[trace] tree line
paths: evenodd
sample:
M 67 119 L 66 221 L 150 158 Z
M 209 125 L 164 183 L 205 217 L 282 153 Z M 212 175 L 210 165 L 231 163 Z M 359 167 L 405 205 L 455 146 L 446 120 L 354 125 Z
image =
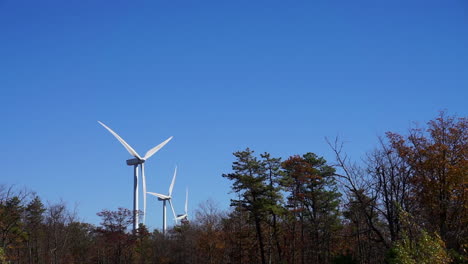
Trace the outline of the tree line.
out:
M 257 154 L 249 148 L 235 152 L 231 171 L 221 175 L 231 183 L 232 198 L 230 210 L 222 210 L 212 201 L 202 202 L 191 219 L 171 229 L 165 236 L 158 230 L 149 231 L 142 223 L 135 232 L 130 231 L 133 212 L 122 207 L 115 211 L 105 210 L 98 213 L 101 223 L 97 226 L 79 221 L 76 214 L 62 202 L 45 206 L 38 195 L 5 187 L 0 190 L 0 263 L 263 263 L 289 263 L 294 264 L 317 263 L 390 263 L 468 263 L 468 120 L 447 115 L 443 112 L 423 128 L 410 128 L 406 134 L 388 132 L 378 140 L 378 146 L 359 162 L 353 162 L 345 153 L 343 144 L 339 140 L 327 141 L 336 156 L 332 164 L 313 152 L 290 156 L 284 159 L 265 153 Z

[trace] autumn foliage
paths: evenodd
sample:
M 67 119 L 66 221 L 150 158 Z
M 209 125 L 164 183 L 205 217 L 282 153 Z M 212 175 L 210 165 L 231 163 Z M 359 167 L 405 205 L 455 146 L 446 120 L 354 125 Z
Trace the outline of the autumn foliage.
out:
M 331 162 L 312 152 L 294 155 L 285 158 L 273 157 L 268 153 L 256 154 L 251 148 L 235 152 L 231 170 L 221 176 L 231 183 L 231 206 L 228 211 L 220 209 L 215 201 L 209 200 L 199 205 L 190 220 L 174 227 L 164 236 L 159 230 L 150 230 L 142 224 L 135 232 L 131 230 L 133 212 L 127 209 L 103 210 L 96 214 L 102 219 L 98 225 L 81 222 L 74 210 L 70 210 L 64 202 L 44 204 L 38 196 L 31 192 L 4 186 L 0 188 L 0 263 L 245 263 L 340 264 L 361 263 L 365 264 L 378 263 L 468 263 L 468 119 L 441 114 L 424 127 L 410 128 L 407 133 L 388 132 L 384 137 L 377 139 L 378 147 L 368 152 L 361 162 L 354 162 L 346 155 L 344 145 L 338 140 L 328 142 L 335 155 L 335 160 Z

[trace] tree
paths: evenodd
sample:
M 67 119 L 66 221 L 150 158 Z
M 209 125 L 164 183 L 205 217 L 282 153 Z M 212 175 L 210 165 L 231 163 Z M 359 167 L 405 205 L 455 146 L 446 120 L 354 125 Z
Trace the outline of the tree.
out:
M 24 212 L 24 219 L 25 229 L 28 234 L 27 246 L 27 250 L 26 254 L 28 257 L 28 263 L 38 263 L 40 258 L 39 254 L 41 245 L 41 239 L 43 239 L 44 235 L 43 220 L 44 222 L 44 213 L 46 210 L 40 198 L 36 195 L 27 205 Z
M 451 263 L 452 260 L 447 250 L 444 242 L 437 233 L 430 234 L 416 222 L 414 217 L 409 213 L 405 211 L 400 211 L 400 218 L 402 222 L 402 238 L 397 241 L 396 242 L 389 252 L 386 258 L 386 262 L 390 264 L 446 264 Z
M 240 207 L 233 207 L 232 210 L 225 219 L 222 219 L 222 231 L 225 242 L 225 255 L 227 255 L 228 263 L 257 263 L 258 250 L 256 250 L 252 253 L 257 238 L 255 230 L 252 226 L 248 211 Z M 197 244 L 203 246 L 202 242 Z
M 103 219 L 101 223 L 102 229 L 105 231 L 116 233 L 125 233 L 127 229 L 132 222 L 132 215 L 133 215 L 131 211 L 125 208 L 120 208 L 116 211 L 104 210 L 96 214 Z
M 333 144 L 327 140 L 329 145 L 335 153 L 337 163 L 336 166 L 341 171 L 335 174 L 340 182 L 340 184 L 347 196 L 348 204 L 352 203 L 360 205 L 354 208 L 360 208 L 366 210 L 359 210 L 360 217 L 366 218 L 364 222 L 374 234 L 374 242 L 376 252 L 380 250 L 380 244 L 389 249 L 392 245 L 387 233 L 387 226 L 381 225 L 379 220 L 384 210 L 379 203 L 380 192 L 384 190 L 379 183 L 380 172 L 385 171 L 379 168 L 380 165 L 375 165 L 372 161 L 372 156 L 367 168 L 350 161 L 349 157 L 343 152 L 343 145 L 337 138 Z M 368 176 L 377 168 L 374 176 Z
M 390 131 L 387 135 L 393 147 L 401 158 L 409 165 L 412 171 L 411 182 L 414 193 L 414 197 L 418 206 L 413 214 L 421 216 L 421 219 L 430 231 L 439 233 L 448 246 L 462 252 L 463 245 L 468 244 L 468 190 L 467 186 L 468 178 L 468 119 L 451 117 L 442 112 L 437 119 L 429 121 L 426 129 L 412 128 L 406 137 Z
M 205 202 L 200 204 L 199 208 L 195 213 L 195 219 L 194 224 L 190 226 L 195 229 L 196 233 L 193 238 L 196 240 L 196 250 L 198 258 L 196 262 L 203 263 L 222 263 L 225 254 L 226 246 L 226 242 L 223 230 L 223 225 L 224 213 L 220 211 L 218 207 L 213 200 L 208 200 Z
M 93 248 L 95 239 L 94 233 L 95 227 L 91 224 L 75 221 L 71 221 L 66 228 L 66 232 L 70 238 L 68 246 L 67 254 L 69 263 L 90 263 L 92 258 Z
M 379 212 L 386 224 L 387 232 L 389 233 L 391 242 L 398 240 L 401 229 L 401 223 L 399 217 L 401 210 L 410 211 L 413 205 L 412 200 L 411 186 L 410 182 L 412 170 L 405 161 L 398 154 L 389 143 L 379 137 L 379 148 L 374 151 L 368 156 L 367 163 L 367 170 L 369 177 L 369 182 L 373 192 L 376 208 Z
M 25 192 L 14 192 L 13 187 L 5 188 L 2 186 L 0 190 L 0 246 L 3 250 L 6 260 L 11 261 L 15 260 L 19 261 L 21 251 L 23 244 L 28 238 L 27 233 L 24 229 L 24 224 L 22 221 L 22 216 L 24 212 L 26 199 L 29 193 Z
M 54 204 L 50 204 L 47 209 L 46 212 L 44 224 L 45 232 L 45 243 L 46 247 L 45 252 L 45 258 L 48 262 L 57 264 L 60 263 L 65 263 L 69 261 L 69 252 L 71 240 L 70 231 L 67 227 L 70 223 L 74 221 L 74 213 L 69 212 L 64 202 L 59 202 Z
M 282 166 L 285 171 L 282 183 L 285 188 L 289 191 L 288 202 L 289 207 L 293 209 L 293 214 L 298 216 L 301 228 L 300 232 L 301 238 L 301 259 L 302 263 L 324 263 L 331 260 L 331 256 L 332 242 L 334 238 L 334 234 L 339 225 L 339 209 L 338 211 L 340 193 L 338 191 L 334 177 L 335 173 L 335 169 L 331 166 L 326 164 L 326 160 L 313 153 L 306 153 L 302 157 L 298 155 L 292 156 L 282 163 Z M 306 243 L 305 231 L 309 234 L 310 243 Z M 310 258 L 306 259 L 306 248 L 309 252 Z M 309 245 L 308 249 L 304 245 Z
M 280 183 L 282 175 L 281 164 L 281 158 L 272 158 L 269 153 L 266 152 L 260 155 L 267 177 L 267 183 L 269 187 L 268 195 L 270 207 L 268 209 L 270 216 L 268 223 L 272 230 L 272 239 L 269 239 L 269 245 L 268 249 L 269 253 L 269 258 L 271 258 L 271 251 L 276 251 L 277 255 L 277 262 L 282 263 L 283 259 L 282 249 L 279 235 L 280 231 L 280 226 L 278 225 L 278 221 L 279 217 L 285 214 L 285 210 L 283 206 L 283 201 L 281 193 L 280 194 L 281 188 Z M 276 245 L 274 247 L 270 244 L 274 243 Z
M 224 174 L 221 176 L 233 181 L 232 186 L 233 191 L 239 194 L 240 199 L 235 200 L 231 200 L 231 206 L 239 207 L 249 212 L 249 215 L 255 226 L 260 254 L 262 264 L 266 263 L 264 239 L 264 230 L 262 224 L 266 221 L 269 209 L 274 205 L 274 201 L 270 200 L 272 189 L 266 182 L 267 178 L 266 171 L 264 164 L 253 155 L 253 151 L 247 148 L 245 151 L 240 151 L 233 153 L 237 160 L 233 162 L 232 170 L 233 168 L 234 173 Z
M 135 255 L 133 261 L 133 263 L 150 263 L 152 258 L 153 252 L 152 247 L 151 234 L 147 228 L 144 224 L 140 223 L 138 229 L 136 230 L 135 237 Z
M 392 251 L 393 256 L 387 261 L 393 264 L 446 264 L 451 263 L 451 259 L 445 248 L 445 244 L 441 238 L 437 235 L 430 236 L 427 232 L 423 231 L 417 241 L 411 241 L 408 237 L 404 236 L 401 240 L 398 241 Z
M 5 255 L 3 248 L 0 247 L 0 264 L 2 264 L 7 263 Z
M 347 253 L 353 255 L 355 260 L 359 263 L 382 263 L 384 254 L 386 250 L 384 246 L 380 243 L 376 243 L 379 239 L 375 232 L 372 230 L 370 222 L 376 226 L 380 226 L 381 222 L 375 212 L 375 200 L 367 196 L 364 190 L 360 190 L 357 192 L 351 192 L 350 195 L 349 200 L 345 205 L 343 212 L 343 215 L 347 221 L 345 221 L 344 236 L 342 239 L 346 241 Z M 370 219 L 369 216 L 373 216 Z
M 97 238 L 97 246 L 98 252 L 97 257 L 97 261 L 120 263 L 127 263 L 131 261 L 133 248 L 135 244 L 135 240 L 134 237 L 126 232 L 127 228 L 133 223 L 133 212 L 125 208 L 118 208 L 117 211 L 104 210 L 96 214 L 102 218 L 101 227 L 96 228 Z

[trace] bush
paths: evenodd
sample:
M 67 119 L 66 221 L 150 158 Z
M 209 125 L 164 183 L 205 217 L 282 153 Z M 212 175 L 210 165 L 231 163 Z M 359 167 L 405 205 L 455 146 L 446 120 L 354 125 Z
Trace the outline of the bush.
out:
M 445 244 L 442 240 L 439 235 L 435 234 L 433 236 L 429 235 L 426 231 L 422 230 L 420 236 L 414 240 L 410 239 L 405 235 L 396 244 L 387 255 L 386 263 L 391 264 L 446 264 L 451 262 L 451 259 L 445 247 Z

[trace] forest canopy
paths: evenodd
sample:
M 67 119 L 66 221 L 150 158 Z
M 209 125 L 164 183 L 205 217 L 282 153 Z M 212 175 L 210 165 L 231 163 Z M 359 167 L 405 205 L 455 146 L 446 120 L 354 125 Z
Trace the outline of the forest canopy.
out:
M 212 200 L 202 203 L 191 218 L 174 227 L 165 236 L 158 230 L 149 230 L 142 223 L 136 231 L 131 231 L 133 212 L 125 208 L 96 212 L 101 219 L 99 226 L 81 222 L 76 213 L 63 202 L 44 204 L 43 200 L 33 192 L 6 186 L 0 187 L 0 263 L 279 263 L 468 263 L 468 118 L 451 116 L 443 112 L 423 127 L 411 128 L 404 134 L 389 132 L 377 139 L 378 146 L 357 164 L 346 155 L 345 146 L 339 139 L 327 142 L 335 155 L 335 160 L 328 161 L 313 151 L 286 157 L 273 157 L 268 153 L 258 154 L 248 148 L 233 153 L 232 170 L 219 175 L 231 183 L 232 200 L 229 210 L 220 209 Z

